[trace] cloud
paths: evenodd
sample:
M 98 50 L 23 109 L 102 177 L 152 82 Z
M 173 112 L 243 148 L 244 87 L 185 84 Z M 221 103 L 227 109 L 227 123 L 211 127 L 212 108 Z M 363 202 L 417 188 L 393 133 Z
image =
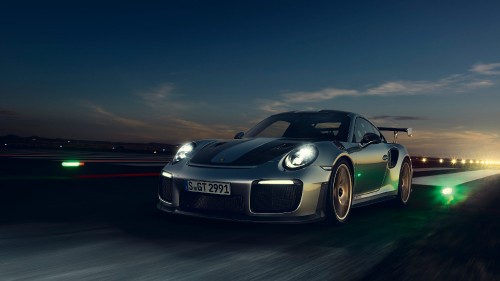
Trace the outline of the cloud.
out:
M 474 65 L 473 65 L 470 71 L 478 74 L 491 75 L 500 75 L 500 63 L 493 63 L 487 64 L 479 63 Z
M 141 121 L 129 118 L 119 116 L 107 111 L 102 108 L 98 106 L 94 106 L 92 105 L 91 107 L 95 112 L 104 117 L 108 119 L 107 120 L 127 126 L 132 127 L 141 127 L 148 126 L 148 123 Z
M 476 80 L 471 82 L 465 83 L 465 87 L 466 86 L 470 88 L 471 88 L 490 87 L 494 85 L 494 82 L 490 80 Z
M 410 95 L 429 92 L 437 90 L 444 87 L 450 83 L 447 79 L 443 79 L 435 82 L 429 81 L 399 81 L 387 82 L 380 85 L 376 87 L 368 89 L 365 93 L 369 95 Z
M 329 87 L 313 91 L 299 91 L 287 93 L 279 95 L 280 100 L 256 100 L 259 109 L 264 112 L 273 113 L 289 110 L 295 105 L 300 104 L 302 109 L 304 104 L 319 103 L 344 96 L 354 97 L 373 96 L 379 96 L 383 97 L 388 96 L 423 95 L 452 94 L 457 93 L 461 93 L 475 89 L 490 87 L 496 85 L 498 81 L 494 79 L 483 79 L 477 75 L 490 74 L 500 74 L 500 63 L 492 63 L 490 64 L 477 64 L 472 67 L 469 73 L 453 74 L 437 80 L 400 80 L 384 82 L 376 86 L 370 87 L 364 89 L 360 88 L 344 89 Z
M 371 121 L 378 126 L 396 127 L 403 126 L 408 126 L 408 122 L 413 121 L 429 120 L 428 119 L 428 118 L 418 116 L 396 115 L 377 115 L 379 116 L 374 116 L 370 118 Z M 402 123 L 399 121 L 403 121 L 404 125 L 399 124 Z M 410 127 L 412 126 L 411 124 Z
M 16 119 L 19 115 L 19 113 L 15 111 L 11 110 L 4 109 L 0 109 L 0 120 L 9 120 Z
M 197 139 L 210 138 L 232 138 L 237 130 L 244 131 L 245 128 L 231 126 L 223 124 L 205 124 L 169 115 L 154 118 L 147 120 L 139 120 L 120 116 L 110 112 L 99 106 L 91 105 L 90 107 L 94 116 L 97 113 L 99 123 L 113 132 L 113 138 L 130 139 L 137 139 L 157 141 L 161 139 L 174 143 Z
M 211 139 L 218 138 L 232 138 L 238 130 L 243 131 L 244 129 L 231 126 L 223 124 L 212 124 L 208 125 L 193 121 L 180 118 L 167 119 L 170 124 L 167 130 L 170 134 L 174 134 L 178 136 L 182 136 L 184 140 L 195 139 L 202 139 L 207 138 Z
M 17 116 L 18 114 L 17 112 L 12 110 L 0 109 L 0 116 Z
M 266 112 L 267 113 L 276 113 L 283 112 L 289 110 L 290 110 L 290 104 L 285 102 L 280 101 L 266 100 L 260 99 L 256 102 L 259 103 L 258 108 L 262 111 Z
M 333 99 L 337 97 L 344 96 L 355 96 L 359 95 L 358 91 L 354 90 L 333 88 L 326 88 L 318 91 L 306 92 L 297 92 L 285 93 L 280 95 L 281 100 L 272 100 L 260 99 L 256 101 L 259 104 L 258 107 L 261 111 L 268 113 L 277 113 L 286 111 L 291 110 L 294 104 L 311 103 L 315 103 Z M 308 106 L 307 109 L 312 109 L 315 107 Z M 305 108 L 302 105 L 301 108 Z
M 174 94 L 175 88 L 172 83 L 164 83 L 159 86 L 143 92 L 137 94 L 143 103 L 150 108 L 154 110 L 182 110 L 188 107 L 187 103 L 178 98 L 182 96 Z
M 403 115 L 398 116 L 380 115 L 370 118 L 372 119 L 375 120 L 381 120 L 396 121 L 400 121 L 419 120 L 428 120 L 427 118 L 416 116 L 401 116 Z
M 315 102 L 319 102 L 332 99 L 341 96 L 357 96 L 359 93 L 355 90 L 344 89 L 330 88 L 326 88 L 318 91 L 308 92 L 297 92 L 282 94 L 282 97 L 286 100 L 291 103 L 302 103 Z

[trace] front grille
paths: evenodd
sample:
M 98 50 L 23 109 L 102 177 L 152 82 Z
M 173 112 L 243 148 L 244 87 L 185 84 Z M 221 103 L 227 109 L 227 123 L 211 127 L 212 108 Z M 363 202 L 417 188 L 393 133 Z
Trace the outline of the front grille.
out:
M 173 180 L 174 179 L 161 176 L 160 179 L 158 188 L 158 192 L 159 196 L 161 199 L 170 203 L 172 202 L 172 192 L 173 184 Z
M 289 185 L 267 184 L 258 184 L 258 182 L 253 182 L 251 191 L 250 208 L 253 213 L 266 213 L 289 212 L 296 210 L 300 203 L 302 192 L 302 182 L 296 180 L 295 183 Z
M 218 211 L 234 213 L 244 213 L 244 205 L 242 196 L 235 196 L 213 195 L 191 192 L 185 191 L 180 193 L 180 207 L 185 210 L 197 210 Z

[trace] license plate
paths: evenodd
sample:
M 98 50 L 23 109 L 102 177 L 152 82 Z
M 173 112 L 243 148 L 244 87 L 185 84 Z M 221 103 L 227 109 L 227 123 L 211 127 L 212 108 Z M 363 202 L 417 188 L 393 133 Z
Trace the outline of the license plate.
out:
M 192 180 L 188 180 L 186 183 L 186 191 L 212 194 L 225 195 L 231 195 L 231 187 L 229 183 L 214 182 L 198 181 Z

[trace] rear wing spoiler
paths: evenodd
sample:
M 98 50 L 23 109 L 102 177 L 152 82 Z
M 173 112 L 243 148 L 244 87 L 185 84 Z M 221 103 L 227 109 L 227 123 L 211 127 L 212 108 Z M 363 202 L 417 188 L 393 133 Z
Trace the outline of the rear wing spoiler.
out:
M 398 132 L 406 132 L 410 138 L 412 135 L 412 128 L 401 128 L 383 127 L 379 127 L 377 128 L 381 131 L 393 131 L 394 135 L 394 143 L 397 143 L 397 140 Z

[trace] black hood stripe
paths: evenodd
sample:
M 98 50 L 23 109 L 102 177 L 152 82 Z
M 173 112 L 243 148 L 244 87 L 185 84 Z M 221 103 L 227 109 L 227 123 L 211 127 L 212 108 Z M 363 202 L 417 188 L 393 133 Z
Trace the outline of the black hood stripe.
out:
M 220 141 L 208 145 L 204 147 L 191 159 L 190 163 L 205 165 L 211 165 L 252 166 L 262 164 L 287 153 L 299 145 L 303 143 L 303 141 L 280 139 L 270 139 L 261 138 L 257 139 L 233 140 L 225 142 Z
M 230 163 L 235 161 L 247 153 L 247 152 L 257 148 L 270 142 L 274 140 L 270 138 L 254 138 L 256 139 L 251 139 L 245 142 L 239 143 L 238 144 L 226 149 L 215 155 L 213 159 L 211 159 L 211 163 L 217 163 L 222 162 Z
M 247 142 L 250 139 L 240 139 L 242 140 L 219 141 L 214 142 L 209 144 L 204 147 L 194 155 L 190 162 L 200 164 L 210 164 L 213 157 L 218 154 L 225 150 L 229 149 L 240 144 Z

